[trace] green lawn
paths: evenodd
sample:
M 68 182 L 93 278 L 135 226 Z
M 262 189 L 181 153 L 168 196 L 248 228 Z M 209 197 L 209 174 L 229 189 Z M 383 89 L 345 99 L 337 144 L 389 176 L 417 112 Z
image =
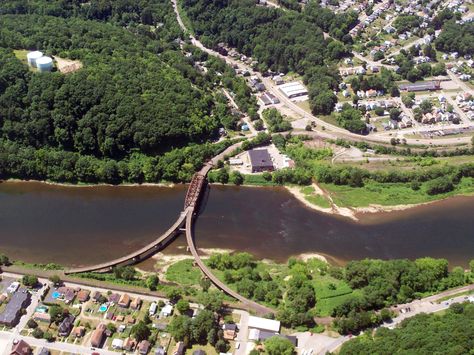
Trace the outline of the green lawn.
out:
M 168 281 L 175 282 L 181 285 L 186 286 L 199 285 L 199 282 L 202 276 L 201 272 L 198 267 L 193 266 L 193 259 L 185 259 L 177 262 L 173 264 L 167 269 L 166 274 L 166 278 Z
M 208 344 L 204 346 L 202 345 L 194 345 L 189 349 L 187 349 L 185 354 L 187 355 L 191 355 L 195 352 L 193 351 L 202 350 L 207 354 L 205 355 L 211 355 L 218 354 L 214 347 L 209 344 Z
M 414 204 L 429 202 L 460 194 L 470 194 L 474 193 L 474 180 L 471 178 L 463 178 L 461 182 L 455 187 L 454 191 L 437 195 L 428 195 L 423 184 L 419 190 L 414 191 L 408 183 L 379 183 L 371 181 L 365 183 L 365 186 L 360 188 L 354 188 L 346 185 L 342 186 L 331 184 L 322 184 L 323 188 L 330 192 L 333 200 L 336 205 L 343 207 L 366 207 L 372 204 L 385 205 L 383 206 Z
M 255 175 L 244 175 L 244 185 L 263 186 L 275 186 L 275 185 L 272 181 L 268 181 L 264 179 L 262 174 L 259 174 Z
M 321 299 L 317 299 L 316 307 L 316 314 L 323 317 L 331 315 L 333 309 L 344 302 L 352 297 L 356 297 L 360 295 L 359 291 L 354 291 L 354 292 L 347 294 L 334 297 Z
M 318 194 L 315 194 L 315 190 L 313 186 L 307 186 L 300 189 L 300 192 L 304 194 L 307 201 L 312 204 L 323 208 L 330 208 L 331 204 L 326 197 L 323 196 Z

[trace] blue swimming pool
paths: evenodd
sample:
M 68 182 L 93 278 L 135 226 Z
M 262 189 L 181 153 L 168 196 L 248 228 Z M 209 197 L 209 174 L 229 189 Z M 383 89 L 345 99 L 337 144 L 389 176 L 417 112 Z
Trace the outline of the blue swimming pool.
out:
M 54 291 L 51 296 L 53 299 L 58 299 L 61 295 L 59 292 L 55 291 Z
M 104 304 L 99 307 L 99 312 L 106 312 L 108 308 L 108 306 Z

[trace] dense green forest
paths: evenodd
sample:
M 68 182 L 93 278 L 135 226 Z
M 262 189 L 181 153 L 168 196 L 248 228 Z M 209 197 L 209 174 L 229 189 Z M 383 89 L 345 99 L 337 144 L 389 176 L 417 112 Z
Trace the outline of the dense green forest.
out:
M 255 109 L 249 90 L 235 76 L 232 70 L 221 63 L 211 62 L 208 74 L 200 73 L 194 66 L 197 57 L 184 55 L 179 44 L 181 34 L 170 3 L 156 0 L 130 1 L 3 1 L 0 13 L 0 179 L 6 177 L 45 179 L 72 182 L 154 182 L 162 180 L 187 181 L 202 162 L 229 144 L 210 145 L 210 141 L 217 137 L 218 129 L 230 119 L 227 110 L 218 110 L 219 101 L 214 90 L 221 80 L 216 71 L 223 73 L 224 86 L 234 89 L 247 110 Z M 84 66 L 81 70 L 65 75 L 58 72 L 42 73 L 31 71 L 15 50 L 40 50 L 47 54 L 81 61 Z
M 457 24 L 453 19 L 444 24 L 441 34 L 436 40 L 435 43 L 437 49 L 446 52 L 457 52 L 461 55 L 469 54 L 470 55 L 474 54 L 474 22 L 470 22 L 462 24 Z
M 356 24 L 357 15 L 353 12 L 336 15 L 329 10 L 322 8 L 315 2 L 310 2 L 301 12 L 256 6 L 254 0 L 228 0 L 222 1 L 198 0 L 183 0 L 183 6 L 192 23 L 195 34 L 205 45 L 212 48 L 223 42 L 236 49 L 247 56 L 251 56 L 259 62 L 258 69 L 262 71 L 271 70 L 277 72 L 285 72 L 292 71 L 304 75 L 304 79 L 309 88 L 310 103 L 313 112 L 329 114 L 337 101 L 333 93 L 340 81 L 338 71 L 331 66 L 332 62 L 349 54 L 351 39 L 347 32 Z M 324 32 L 328 32 L 334 39 L 324 37 Z
M 345 343 L 341 348 L 340 355 L 390 354 L 471 354 L 474 347 L 474 304 L 453 304 L 444 315 L 429 314 L 420 314 L 402 322 L 401 326 L 392 330 L 381 328 L 373 335 L 369 333 Z

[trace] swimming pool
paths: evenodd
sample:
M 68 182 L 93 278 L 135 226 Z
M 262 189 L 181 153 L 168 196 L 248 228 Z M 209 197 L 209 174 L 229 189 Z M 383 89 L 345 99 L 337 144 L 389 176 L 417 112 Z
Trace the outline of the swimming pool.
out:
M 59 292 L 55 291 L 54 291 L 51 296 L 53 299 L 58 299 L 61 295 Z
M 35 310 L 35 312 L 42 313 L 47 313 L 48 311 L 48 307 L 46 306 L 38 306 Z
M 102 313 L 107 311 L 108 307 L 108 306 L 104 304 L 99 307 L 99 312 L 103 312 Z

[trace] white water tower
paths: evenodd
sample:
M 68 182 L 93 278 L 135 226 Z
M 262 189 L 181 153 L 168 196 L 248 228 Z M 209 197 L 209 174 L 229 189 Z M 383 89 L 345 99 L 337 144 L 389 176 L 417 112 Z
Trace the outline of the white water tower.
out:
M 43 57 L 43 53 L 39 51 L 32 51 L 27 54 L 27 58 L 28 64 L 32 67 L 36 67 L 36 62 L 39 58 Z
M 53 66 L 53 62 L 52 58 L 47 56 L 44 56 L 36 60 L 36 65 L 37 69 L 41 72 L 49 72 L 52 70 Z

